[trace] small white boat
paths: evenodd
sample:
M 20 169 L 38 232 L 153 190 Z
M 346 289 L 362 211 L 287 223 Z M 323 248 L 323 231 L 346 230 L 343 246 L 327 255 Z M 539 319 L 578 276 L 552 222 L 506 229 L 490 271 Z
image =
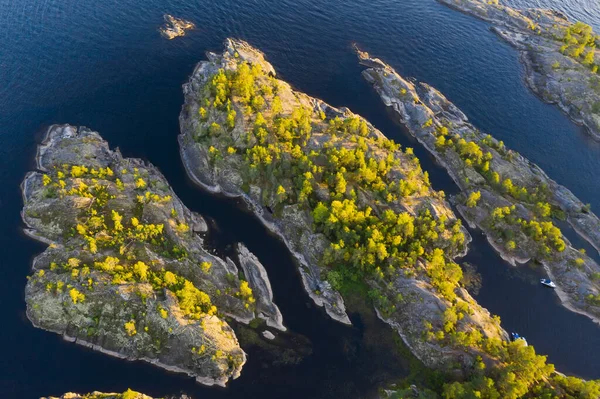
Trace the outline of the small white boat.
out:
M 543 285 L 552 288 L 556 288 L 556 284 L 552 281 L 549 279 L 541 279 L 540 282 Z

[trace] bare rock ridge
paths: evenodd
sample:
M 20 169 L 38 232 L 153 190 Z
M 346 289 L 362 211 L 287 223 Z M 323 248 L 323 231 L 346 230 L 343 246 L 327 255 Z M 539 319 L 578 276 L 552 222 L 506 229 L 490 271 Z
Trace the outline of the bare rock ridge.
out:
M 165 25 L 161 26 L 159 30 L 162 36 L 170 40 L 171 40 L 177 37 L 184 36 L 188 30 L 194 29 L 195 25 L 191 22 L 187 21 L 183 19 L 177 18 L 167 14 L 168 15 L 164 15 Z
M 287 83 L 277 79 L 275 70 L 262 53 L 243 41 L 227 39 L 223 54 L 207 53 L 208 61 L 200 62 L 184 87 L 185 101 L 180 117 L 181 134 L 179 138 L 181 156 L 187 172 L 193 181 L 209 191 L 244 199 L 249 207 L 268 228 L 282 239 L 295 257 L 306 291 L 317 305 L 323 306 L 332 319 L 350 324 L 339 289 L 342 272 L 335 269 L 334 264 L 352 265 L 379 257 L 382 267 L 365 274 L 364 281 L 374 295 L 378 316 L 396 330 L 415 355 L 429 367 L 451 369 L 470 368 L 479 355 L 487 362 L 494 361 L 476 345 L 461 345 L 435 332 L 451 325 L 461 337 L 488 338 L 500 343 L 508 337 L 488 311 L 480 307 L 464 288 L 453 286 L 449 281 L 460 277 L 460 269 L 451 259 L 465 253 L 470 237 L 441 195 L 433 190 L 410 149 L 403 151 L 364 119 L 345 108 L 336 109 L 320 100 L 295 90 Z M 379 255 L 368 254 L 376 248 L 375 240 L 366 240 L 363 255 L 334 255 L 346 244 L 341 240 L 331 241 L 327 236 L 332 232 L 317 223 L 346 223 L 356 211 L 357 225 L 338 228 L 349 233 L 367 219 L 374 222 L 384 215 L 402 225 L 404 219 L 409 225 L 390 244 L 389 251 L 400 252 L 423 245 L 426 256 L 419 250 L 398 270 L 385 266 L 388 253 L 381 245 Z M 346 156 L 363 164 L 361 171 L 366 172 L 367 165 L 380 171 L 366 178 L 370 183 L 363 182 L 345 168 L 330 169 L 332 160 Z M 413 243 L 413 223 L 436 227 L 436 232 Z M 453 276 L 443 282 L 433 269 L 443 266 Z M 331 204 L 330 216 L 318 214 L 326 208 L 325 204 Z M 377 173 L 382 173 L 376 189 L 372 189 Z M 448 322 L 454 311 L 460 313 L 457 320 Z M 442 286 L 446 288 L 446 294 L 439 293 Z M 362 248 L 358 242 L 351 247 Z M 390 195 L 384 193 L 386 184 Z
M 514 47 L 520 51 L 522 62 L 526 68 L 525 78 L 527 85 L 546 102 L 557 104 L 575 123 L 585 126 L 592 137 L 600 141 L 600 77 L 598 73 L 600 62 L 600 51 L 596 48 L 600 42 L 599 37 L 593 33 L 590 27 L 581 23 L 571 23 L 564 14 L 553 10 L 535 9 L 518 10 L 502 5 L 498 1 L 472 0 L 438 0 L 440 3 L 493 24 L 492 30 Z
M 256 311 L 259 317 L 265 319 L 268 326 L 283 331 L 287 330 L 283 323 L 283 318 L 279 309 L 273 302 L 273 292 L 265 268 L 260 262 L 243 244 L 239 243 L 237 248 L 238 252 L 239 262 L 244 272 L 246 278 L 256 297 Z
M 583 252 L 574 248 L 553 223 L 566 219 L 579 234 L 597 248 L 599 247 L 600 221 L 588 208 L 567 189 L 551 179 L 537 166 L 516 152 L 505 148 L 504 144 L 474 127 L 459 109 L 434 88 L 424 83 L 412 83 L 380 60 L 371 58 L 366 52 L 357 51 L 361 63 L 369 67 L 362 74 L 375 88 L 385 105 L 392 108 L 409 131 L 437 160 L 449 173 L 463 193 L 452 199 L 469 224 L 484 231 L 489 242 L 504 259 L 513 265 L 535 259 L 543 264 L 549 276 L 558 284 L 557 293 L 566 307 L 600 322 L 600 266 Z
M 207 385 L 224 385 L 229 379 L 238 377 L 247 356 L 239 345 L 234 332 L 222 316 L 227 316 L 246 324 L 255 318 L 255 299 L 251 288 L 234 273 L 228 263 L 204 249 L 201 233 L 207 230 L 205 220 L 185 207 L 156 168 L 138 159 L 123 158 L 119 151 L 111 151 L 99 134 L 88 129 L 64 125 L 50 127 L 37 152 L 38 171 L 28 173 L 21 185 L 24 205 L 22 216 L 28 235 L 50 246 L 33 260 L 33 270 L 26 287 L 27 316 L 36 327 L 60 334 L 66 339 L 111 355 L 132 360 L 143 360 L 169 370 L 186 373 Z

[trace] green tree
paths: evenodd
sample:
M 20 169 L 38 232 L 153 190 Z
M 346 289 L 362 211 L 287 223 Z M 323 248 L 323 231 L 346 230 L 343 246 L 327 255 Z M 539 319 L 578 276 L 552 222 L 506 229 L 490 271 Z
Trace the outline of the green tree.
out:
M 466 202 L 466 206 L 470 208 L 473 208 L 477 206 L 477 204 L 481 197 L 481 192 L 479 191 L 474 191 L 470 193 L 468 198 Z

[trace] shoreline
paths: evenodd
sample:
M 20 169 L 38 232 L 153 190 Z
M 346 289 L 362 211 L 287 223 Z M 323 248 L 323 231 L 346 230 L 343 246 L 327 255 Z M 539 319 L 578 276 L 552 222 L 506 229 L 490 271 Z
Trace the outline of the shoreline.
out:
M 510 38 L 506 31 L 491 25 L 490 30 L 503 40 L 519 53 L 519 60 L 524 69 L 523 80 L 525 84 L 534 95 L 544 103 L 558 107 L 561 112 L 578 127 L 582 127 L 586 134 L 595 140 L 600 142 L 600 132 L 587 121 L 573 112 L 572 108 L 559 99 L 554 99 L 544 95 L 543 92 L 535 82 L 535 71 L 534 64 L 528 56 L 529 50 L 520 45 Z M 484 21 L 492 23 L 490 21 L 481 19 Z M 465 16 L 470 14 L 464 12 Z
M 28 281 L 25 290 L 26 310 L 27 318 L 34 327 L 61 335 L 67 342 L 73 342 L 113 357 L 130 360 L 140 360 L 169 371 L 186 374 L 202 384 L 225 386 L 228 381 L 239 377 L 243 366 L 247 361 L 247 355 L 240 347 L 235 333 L 223 320 L 211 315 L 206 330 L 193 331 L 186 327 L 191 324 L 182 313 L 174 293 L 156 301 L 158 308 L 173 310 L 173 314 L 162 317 L 138 303 L 139 298 L 130 305 L 131 309 L 143 312 L 142 323 L 152 328 L 153 334 L 164 334 L 169 326 L 178 332 L 167 337 L 167 344 L 175 342 L 182 346 L 178 349 L 173 350 L 167 346 L 158 350 L 159 357 L 154 355 L 155 349 L 149 350 L 147 346 L 153 339 L 151 335 L 145 335 L 123 343 L 122 333 L 111 332 L 111 323 L 124 322 L 117 320 L 103 322 L 104 331 L 97 340 L 101 345 L 77 336 L 89 326 L 89 306 L 112 305 L 130 299 L 119 295 L 120 290 L 102 289 L 88 292 L 89 281 L 85 288 L 79 278 L 69 277 L 66 282 L 75 285 L 71 291 L 86 292 L 79 306 L 75 300 L 63 302 L 56 298 L 32 313 L 47 295 L 51 295 L 49 289 L 40 288 L 40 284 L 52 284 L 59 280 L 64 284 L 61 270 L 54 272 L 46 267 L 50 260 L 64 260 L 59 253 L 75 251 L 74 257 L 79 258 L 85 250 L 68 248 L 65 252 L 61 232 L 69 222 L 69 217 L 43 222 L 42 215 L 72 207 L 70 200 L 52 200 L 46 203 L 40 176 L 48 169 L 47 165 L 70 163 L 79 164 L 84 155 L 73 156 L 68 146 L 81 144 L 76 140 L 91 140 L 81 147 L 97 161 L 86 166 L 109 165 L 120 173 L 122 166 L 140 168 L 141 173 L 165 184 L 157 189 L 170 204 L 171 208 L 160 205 L 150 208 L 146 219 L 165 221 L 169 209 L 175 210 L 187 226 L 193 226 L 194 232 L 204 232 L 205 222 L 201 216 L 188 210 L 174 192 L 160 171 L 152 165 L 136 158 L 123 159 L 118 150 L 111 151 L 107 144 L 98 133 L 83 127 L 56 124 L 49 127 L 36 151 L 36 170 L 27 173 L 20 185 L 23 207 L 20 214 L 24 226 L 23 231 L 27 237 L 48 246 L 32 260 L 30 269 L 36 277 Z M 183 248 L 194 253 L 194 259 L 212 261 L 214 273 L 210 275 L 208 284 L 216 283 L 218 288 L 226 283 L 221 278 L 227 262 L 210 253 L 203 246 L 203 238 L 195 233 L 175 237 L 175 232 L 167 231 L 168 237 Z M 223 349 L 225 353 L 235 357 L 236 364 L 227 366 L 221 358 L 211 360 L 207 357 L 200 362 L 185 354 L 185 346 L 199 345 L 200 340 L 211 345 L 211 351 Z M 242 304 L 225 302 L 221 313 L 241 323 L 248 324 L 255 316 L 247 316 L 248 311 L 240 308 Z M 116 190 L 119 200 L 128 203 L 136 194 L 132 189 L 132 176 L 121 177 L 127 188 Z M 60 318 L 49 323 L 44 312 L 57 312 L 63 312 Z M 118 287 L 141 286 L 144 282 L 124 282 Z M 114 182 L 104 179 L 107 189 L 115 190 Z M 103 278 L 102 272 L 92 270 L 94 280 Z M 69 284 L 66 291 L 57 291 L 57 295 L 69 296 Z M 224 323 L 220 328 L 215 324 L 220 321 Z M 128 212 L 126 206 L 118 212 Z M 192 279 L 196 281 L 198 275 L 192 275 Z M 37 269 L 48 273 L 38 274 Z M 151 251 L 150 258 L 157 256 Z M 224 302 L 218 300 L 219 307 Z M 48 153 L 55 148 L 55 153 Z M 74 326 L 74 331 L 67 333 Z
M 493 145 L 495 139 L 489 136 L 491 143 L 485 144 L 484 134 L 476 129 L 459 109 L 434 88 L 424 83 L 410 83 L 399 75 L 390 67 L 379 59 L 372 59 L 368 54 L 357 49 L 357 53 L 362 65 L 376 65 L 363 71 L 363 75 L 376 91 L 385 105 L 392 108 L 409 132 L 436 160 L 446 170 L 461 192 L 453 199 L 465 197 L 481 188 L 486 193 L 483 209 L 476 205 L 471 213 L 460 203 L 454 204 L 461 215 L 467 222 L 471 228 L 476 227 L 483 232 L 492 247 L 504 261 L 514 266 L 528 262 L 532 257 L 532 248 L 525 246 L 518 247 L 514 255 L 502 247 L 501 237 L 484 226 L 484 222 L 492 215 L 491 208 L 515 204 L 519 206 L 519 212 L 529 212 L 527 218 L 535 218 L 534 214 L 518 199 L 502 194 L 473 169 L 463 164 L 453 148 L 451 154 L 433 147 L 433 142 L 437 142 L 434 130 L 429 126 L 450 126 L 447 134 L 462 138 L 466 136 L 476 144 L 483 145 L 491 151 L 498 151 Z M 584 219 L 578 224 L 574 217 L 575 210 L 583 209 L 583 205 L 571 191 L 555 182 L 538 166 L 532 163 L 516 152 L 509 150 L 511 157 L 506 160 L 502 159 L 496 161 L 503 175 L 525 180 L 525 186 L 531 190 L 530 183 L 546 184 L 550 192 L 545 200 L 561 210 L 568 216 L 567 221 L 579 236 L 596 248 L 599 246 L 590 235 L 583 233 L 582 223 L 587 222 L 590 230 L 600 224 L 600 220 L 592 213 L 575 213 Z M 590 293 L 598 292 L 599 288 L 589 273 L 600 268 L 593 259 L 583 255 L 579 255 L 585 267 L 581 273 L 575 270 L 570 270 L 569 264 L 577 252 L 571 245 L 567 238 L 561 233 L 561 237 L 566 245 L 564 252 L 555 254 L 556 258 L 552 263 L 545 259 L 541 261 L 546 267 L 553 270 L 558 284 L 571 287 L 571 296 L 568 302 L 564 300 L 567 294 L 562 290 L 559 297 L 565 307 L 571 310 L 577 307 L 580 313 L 600 324 L 600 315 L 588 310 L 589 306 L 583 292 L 579 292 L 580 285 Z M 511 231 L 517 228 L 509 224 L 506 228 Z M 462 180 L 457 177 L 460 173 L 464 175 Z M 470 176 L 475 179 L 472 184 L 469 180 Z M 517 234 L 524 234 L 518 229 Z
M 26 315 L 31 324 L 34 328 L 53 333 L 60 336 L 64 341 L 77 344 L 95 351 L 115 358 L 132 362 L 138 361 L 142 361 L 174 373 L 185 374 L 190 377 L 194 378 L 198 382 L 207 386 L 212 386 L 217 385 L 224 388 L 226 387 L 226 382 L 206 377 L 201 377 L 189 370 L 176 366 L 164 364 L 157 359 L 153 359 L 148 357 L 133 358 L 116 351 L 105 349 L 102 347 L 85 340 L 76 337 L 72 337 L 65 333 L 40 326 L 34 322 L 29 313 L 29 307 L 26 310 Z M 237 378 L 241 375 L 238 372 L 237 376 L 232 376 L 232 380 Z
M 178 136 L 180 157 L 184 166 L 186 173 L 190 180 L 200 188 L 210 193 L 216 194 L 220 194 L 228 198 L 242 199 L 246 205 L 246 210 L 259 219 L 262 224 L 273 234 L 282 241 L 292 256 L 299 264 L 296 268 L 301 277 L 305 291 L 317 306 L 324 308 L 325 312 L 334 320 L 346 325 L 352 325 L 352 324 L 347 314 L 343 317 L 331 311 L 326 305 L 325 300 L 314 293 L 310 287 L 309 283 L 313 276 L 308 276 L 303 267 L 309 268 L 308 264 L 304 256 L 292 248 L 288 240 L 277 226 L 263 216 L 264 212 L 245 194 L 238 194 L 227 192 L 219 184 L 211 185 L 204 182 L 195 174 L 188 158 L 182 142 L 183 138 L 183 132 Z M 341 310 L 345 313 L 345 307 Z
M 565 99 L 566 95 L 574 86 L 560 81 L 561 75 L 549 66 L 552 60 L 565 60 L 572 65 L 580 80 L 593 77 L 595 74 L 582 65 L 559 52 L 562 42 L 535 33 L 541 32 L 542 26 L 546 33 L 551 34 L 555 26 L 550 27 L 551 22 L 562 27 L 572 24 L 563 12 L 551 9 L 532 8 L 520 10 L 503 5 L 490 4 L 480 0 L 437 0 L 437 2 L 453 10 L 491 24 L 490 30 L 519 52 L 519 59 L 525 70 L 524 77 L 525 85 L 539 98 L 545 103 L 555 105 L 575 124 L 584 128 L 587 134 L 595 140 L 600 142 L 600 115 L 594 113 L 587 101 L 580 98 Z M 586 86 L 586 93 L 593 96 L 596 102 L 600 101 L 600 93 L 594 94 L 591 86 Z M 547 85 L 543 82 L 536 82 L 536 75 L 559 84 Z M 556 56 L 550 60 L 541 59 L 543 55 Z M 595 52 L 596 63 L 598 66 L 598 50 L 591 49 Z M 534 56 L 538 59 L 534 69 Z M 538 31 L 532 30 L 531 26 L 537 27 Z
M 321 276 L 332 269 L 319 268 L 319 260 L 330 243 L 314 227 L 310 213 L 295 201 L 287 202 L 281 211 L 282 215 L 275 221 L 262 206 L 276 207 L 278 203 L 265 187 L 284 185 L 288 191 L 290 176 L 278 177 L 248 182 L 243 171 L 240 156 L 246 147 L 241 140 L 252 125 L 252 116 L 236 119 L 228 134 L 207 135 L 204 124 L 222 122 L 218 108 L 212 106 L 212 101 L 204 97 L 209 95 L 203 88 L 219 68 L 235 70 L 239 62 L 257 63 L 263 71 L 272 71 L 272 67 L 259 52 L 243 41 L 226 40 L 224 55 L 208 53 L 208 60 L 199 63 L 183 88 L 185 99 L 179 119 L 181 133 L 178 137 L 181 159 L 188 176 L 194 184 L 207 191 L 228 197 L 243 198 L 248 210 L 256 216 L 266 228 L 281 239 L 298 263 L 305 290 L 313 300 L 322 298 L 321 288 L 326 287 L 324 299 L 330 299 L 332 291 L 329 282 L 323 281 L 322 285 L 311 288 L 313 275 Z M 404 153 L 394 146 L 388 147 L 386 137 L 369 122 L 345 108 L 335 108 L 317 99 L 296 91 L 287 82 L 276 80 L 277 96 L 282 99 L 284 115 L 289 115 L 299 106 L 311 111 L 311 128 L 307 133 L 303 151 L 323 151 L 322 144 L 330 141 L 326 119 L 340 121 L 352 118 L 364 127 L 364 135 L 368 140 L 367 149 L 373 159 L 391 157 L 389 173 L 395 178 L 400 177 L 415 186 L 415 191 L 389 200 L 389 209 L 417 218 L 418 211 L 428 209 L 432 220 L 443 220 L 443 227 L 448 233 L 441 242 L 430 244 L 447 246 L 452 252 L 446 255 L 448 260 L 465 256 L 472 238 L 460 221 L 447 200 L 432 189 L 424 177 L 424 173 L 412 153 Z M 389 284 L 365 276 L 365 283 L 382 302 L 373 306 L 388 316 L 382 321 L 391 320 L 402 328 L 401 338 L 430 368 L 451 369 L 460 373 L 466 372 L 476 356 L 488 356 L 476 346 L 459 349 L 447 339 L 422 341 L 426 328 L 422 320 L 430 320 L 436 330 L 443 328 L 443 311 L 454 306 L 439 290 L 427 271 L 428 260 L 419 256 L 414 265 L 414 275 L 401 273 L 389 275 Z M 456 300 L 474 311 L 459 324 L 467 331 L 475 329 L 485 336 L 504 340 L 508 337 L 487 311 L 479 306 L 466 291 L 460 289 Z M 226 145 L 235 146 L 230 156 L 220 157 L 216 163 L 212 163 L 208 150 L 224 151 L 223 140 L 230 139 Z M 329 190 L 324 185 L 315 187 L 315 201 L 327 201 Z M 381 204 L 366 191 L 363 200 L 375 207 L 375 212 L 382 212 L 386 205 Z M 202 108 L 203 101 L 210 110 L 208 118 L 195 116 Z M 341 147 L 351 139 L 333 135 Z M 232 109 L 240 113 L 239 105 L 234 101 Z M 452 235 L 460 235 L 459 241 L 451 241 Z M 464 365 L 464 369 L 456 370 L 456 364 Z M 302 248 L 302 253 L 295 252 L 293 247 Z M 448 344 L 456 350 L 447 351 Z M 455 233 L 450 233 L 450 225 Z

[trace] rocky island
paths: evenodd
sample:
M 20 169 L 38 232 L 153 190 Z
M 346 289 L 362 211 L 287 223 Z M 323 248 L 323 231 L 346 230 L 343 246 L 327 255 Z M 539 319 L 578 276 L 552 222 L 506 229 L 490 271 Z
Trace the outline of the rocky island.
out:
M 223 54 L 207 53 L 208 60 L 198 64 L 184 90 L 185 101 L 180 118 L 181 132 L 179 139 L 182 160 L 191 179 L 209 191 L 243 199 L 262 222 L 283 240 L 295 257 L 306 291 L 334 319 L 348 324 L 342 294 L 365 295 L 372 302 L 379 317 L 396 330 L 406 345 L 425 366 L 442 371 L 452 381 L 435 390 L 446 398 L 481 397 L 518 398 L 533 390 L 561 395 L 565 393 L 600 392 L 598 383 L 564 378 L 521 340 L 509 342 L 497 319 L 479 306 L 461 285 L 462 271 L 453 259 L 465 253 L 470 238 L 441 193 L 433 190 L 411 148 L 402 150 L 367 121 L 345 108 L 338 109 L 298 91 L 276 77 L 275 70 L 262 53 L 243 41 L 227 39 Z M 389 391 L 391 396 L 400 397 L 405 394 Z
M 122 393 L 105 393 L 96 391 L 91 393 L 84 394 L 70 393 L 66 393 L 58 397 L 49 396 L 40 398 L 41 399 L 155 399 L 147 395 L 129 389 Z M 185 395 L 178 395 L 161 398 L 155 398 L 158 399 L 189 399 L 189 397 Z
M 528 86 L 546 102 L 557 104 L 574 122 L 585 126 L 592 137 L 600 141 L 600 52 L 597 48 L 600 43 L 600 37 L 593 32 L 591 27 L 581 22 L 571 23 L 564 14 L 554 10 L 535 9 L 517 10 L 503 5 L 497 0 L 437 0 L 441 3 L 465 13 L 492 23 L 492 30 L 514 47 L 520 51 L 520 58 L 525 67 L 525 79 Z
M 514 265 L 534 260 L 543 264 L 548 274 L 558 285 L 557 291 L 564 305 L 574 311 L 587 315 L 595 321 L 600 323 L 600 266 L 583 251 L 575 249 L 555 224 L 566 219 L 580 234 L 597 248 L 600 220 L 566 188 L 549 178 L 539 167 L 491 136 L 480 131 L 469 122 L 466 116 L 437 90 L 424 83 L 413 84 L 379 59 L 373 59 L 368 54 L 356 49 L 361 62 L 370 68 L 362 73 L 379 94 L 384 104 L 392 108 L 409 131 L 436 159 L 449 173 L 461 190 L 461 194 L 454 198 L 457 208 L 472 227 L 477 227 L 484 231 L 489 242 L 504 259 Z
M 195 25 L 191 22 L 187 21 L 183 19 L 177 18 L 167 14 L 168 15 L 164 15 L 165 25 L 161 26 L 159 30 L 162 36 L 170 40 L 171 40 L 177 37 L 184 36 L 188 30 L 194 29 Z
M 506 336 L 495 320 L 458 286 L 462 270 L 451 259 L 465 252 L 467 234 L 441 195 L 433 190 L 410 149 L 403 151 L 365 120 L 346 109 L 336 109 L 321 101 L 294 90 L 286 83 L 275 78 L 275 71 L 260 52 L 244 42 L 228 39 L 223 54 L 208 53 L 209 61 L 201 62 L 184 88 L 186 101 L 180 119 L 182 132 L 179 138 L 182 158 L 188 172 L 194 181 L 211 191 L 244 198 L 251 208 L 270 229 L 281 237 L 296 257 L 305 288 L 316 303 L 324 306 L 329 315 L 341 322 L 349 323 L 340 291 L 353 284 L 366 284 L 381 318 L 397 329 L 406 343 L 425 364 L 439 368 L 460 361 L 470 366 L 476 357 L 485 353 L 465 345 L 453 345 L 441 334 L 433 338 L 437 330 L 455 331 L 465 340 L 487 337 L 501 342 Z
M 117 357 L 150 362 L 160 367 L 194 376 L 200 383 L 224 385 L 229 379 L 238 377 L 247 358 L 226 318 L 247 324 L 256 317 L 255 310 L 266 318 L 272 313 L 276 315 L 276 325 L 281 325 L 281 316 L 271 296 L 262 297 L 261 287 L 269 285 L 266 273 L 252 273 L 251 283 L 239 279 L 238 267 L 230 260 L 225 261 L 206 251 L 201 234 L 207 231 L 205 220 L 184 206 L 155 167 L 138 159 L 123 158 L 119 151 L 111 151 L 99 134 L 88 129 L 56 124 L 49 129 L 37 153 L 37 171 L 28 173 L 21 186 L 24 204 L 22 215 L 28 235 L 50 246 L 33 260 L 33 273 L 28 280 L 25 293 L 28 317 L 36 327 L 61 334 L 64 338 Z M 242 264 L 258 262 L 246 249 L 239 259 Z M 243 269 L 250 272 L 254 264 Z

